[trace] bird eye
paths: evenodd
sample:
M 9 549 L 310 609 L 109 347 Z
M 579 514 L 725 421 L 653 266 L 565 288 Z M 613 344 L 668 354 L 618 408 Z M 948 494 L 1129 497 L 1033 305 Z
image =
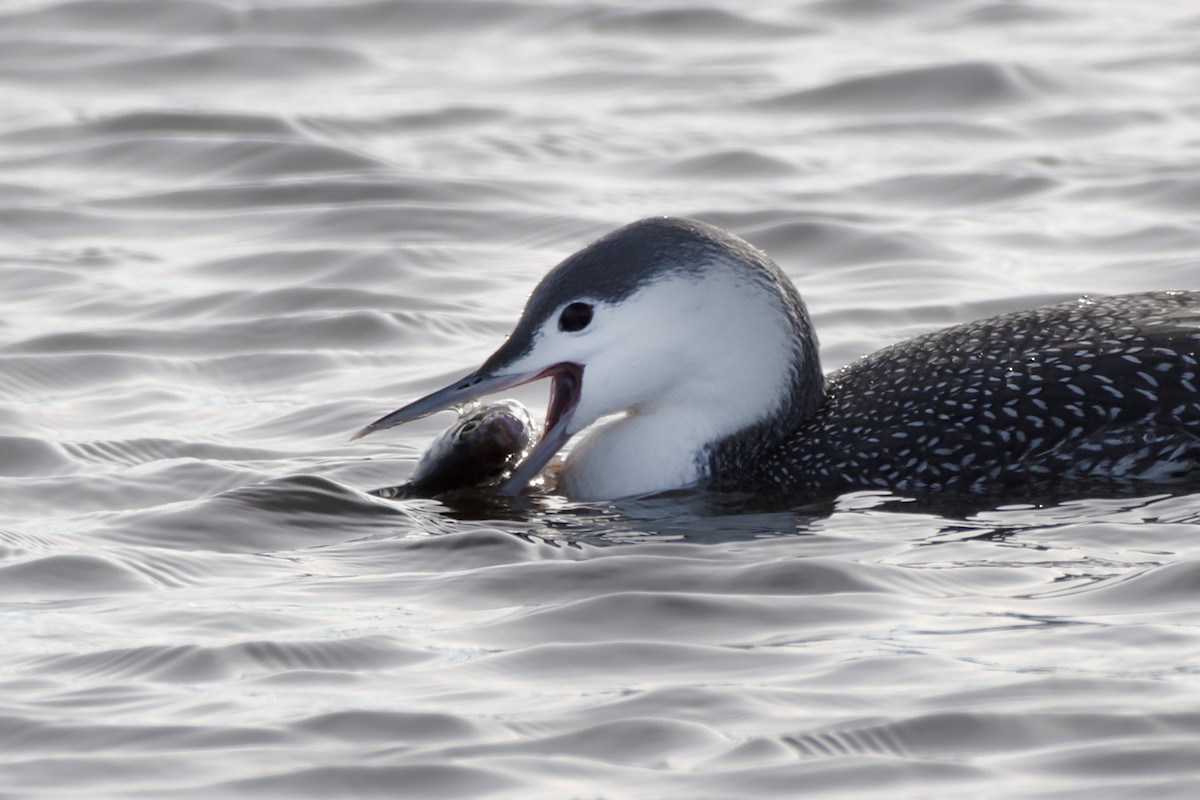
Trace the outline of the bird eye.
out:
M 558 323 L 559 329 L 566 332 L 575 332 L 584 329 L 592 320 L 593 308 L 590 304 L 581 302 L 573 302 L 566 306 L 561 313 Z

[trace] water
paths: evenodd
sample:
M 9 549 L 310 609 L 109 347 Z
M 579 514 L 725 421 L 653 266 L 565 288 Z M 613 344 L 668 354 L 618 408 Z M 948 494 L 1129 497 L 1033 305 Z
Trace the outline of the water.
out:
M 722 507 L 689 495 L 636 503 L 536 503 L 448 508 L 434 501 L 382 502 L 363 491 L 401 481 L 448 414 L 347 445 L 361 425 L 475 367 L 507 333 L 527 293 L 547 267 L 595 236 L 646 214 L 684 214 L 729 227 L 767 249 L 796 281 L 815 315 L 827 370 L 910 334 L 1081 294 L 1200 286 L 1200 14 L 1192 2 L 842 0 L 744 3 L 386 0 L 339 4 L 284 0 L 11 0 L 0 7 L 0 411 L 0 794 L 7 797 L 409 797 L 632 798 L 855 797 L 1192 798 L 1200 783 L 1200 495 L 1094 498 L 1038 507 L 927 509 L 870 492 L 795 511 Z M 516 395 L 544 408 L 545 386 Z

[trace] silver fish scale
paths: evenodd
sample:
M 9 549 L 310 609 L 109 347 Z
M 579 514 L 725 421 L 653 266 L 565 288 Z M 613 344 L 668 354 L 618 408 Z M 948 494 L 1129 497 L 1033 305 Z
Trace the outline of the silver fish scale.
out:
M 1091 479 L 1174 481 L 1200 478 L 1200 293 L 1156 292 L 1062 303 L 957 326 L 887 347 L 828 376 L 824 402 L 810 419 L 749 457 L 746 446 L 715 447 L 710 462 L 715 487 L 750 490 L 772 484 L 781 492 L 825 493 L 860 488 L 990 493 L 1012 488 Z
M 485 404 L 473 402 L 460 409 L 458 419 L 434 439 L 419 459 L 406 484 L 374 490 L 371 494 L 387 498 L 431 497 L 454 491 L 479 489 L 494 485 L 528 452 L 535 425 L 526 408 L 516 401 L 508 400 Z M 506 421 L 511 423 L 512 441 L 497 436 Z

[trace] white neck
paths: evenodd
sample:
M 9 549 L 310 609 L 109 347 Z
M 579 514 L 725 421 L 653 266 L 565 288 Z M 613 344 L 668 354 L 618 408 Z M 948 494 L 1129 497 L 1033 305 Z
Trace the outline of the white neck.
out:
M 559 477 L 559 491 L 574 499 L 601 499 L 644 494 L 692 485 L 705 476 L 704 454 L 708 446 L 777 412 L 787 398 L 796 339 L 780 307 L 761 286 L 718 271 L 702 281 L 678 279 L 655 284 L 613 314 L 628 313 L 619 327 L 635 344 L 611 347 L 612 358 L 591 360 L 583 376 L 584 399 L 578 420 L 582 427 L 603 415 L 623 410 L 626 415 L 590 430 L 567 457 Z
M 633 496 L 695 484 L 702 476 L 697 458 L 708 440 L 696 435 L 694 426 L 679 426 L 680 414 L 667 411 L 661 414 L 635 414 L 601 424 L 588 432 L 569 454 L 558 476 L 558 491 L 573 500 L 589 500 Z

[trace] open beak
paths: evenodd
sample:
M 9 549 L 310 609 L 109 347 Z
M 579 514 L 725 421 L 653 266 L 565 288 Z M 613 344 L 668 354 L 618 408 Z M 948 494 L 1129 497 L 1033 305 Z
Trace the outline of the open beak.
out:
M 499 488 L 499 493 L 512 496 L 518 494 L 548 463 L 570 438 L 568 429 L 581 396 L 583 366 L 572 363 L 560 363 L 540 373 L 538 377 L 549 375 L 552 379 L 550 397 L 543 435 L 527 458 L 514 469 L 512 475 Z
M 350 438 L 352 442 L 376 431 L 412 421 L 483 396 L 547 377 L 552 379 L 550 398 L 543 436 L 526 459 L 518 465 L 511 476 L 499 489 L 501 494 L 516 495 L 532 480 L 569 439 L 568 427 L 581 397 L 583 366 L 575 363 L 563 362 L 538 371 L 512 374 L 493 374 L 486 365 L 456 382 L 390 413 L 361 429 Z

